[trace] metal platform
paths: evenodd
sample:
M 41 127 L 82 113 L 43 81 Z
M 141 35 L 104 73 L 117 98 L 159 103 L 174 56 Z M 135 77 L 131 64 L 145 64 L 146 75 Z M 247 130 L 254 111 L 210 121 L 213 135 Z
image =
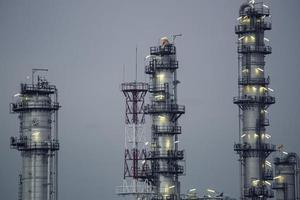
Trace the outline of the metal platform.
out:
M 245 77 L 241 77 L 243 78 L 239 78 L 238 83 L 240 85 L 263 85 L 263 86 L 271 84 L 270 83 L 270 77 L 264 78 L 255 78 Z
M 149 104 L 144 107 L 144 110 L 146 114 L 164 113 L 169 113 L 184 114 L 185 112 L 185 106 L 176 104 L 170 104 L 154 105 L 156 104 L 149 105 Z
M 246 95 L 242 96 L 234 97 L 233 100 L 234 104 L 259 104 L 270 105 L 275 103 L 275 97 L 269 96 L 253 96 Z
M 175 55 L 176 53 L 176 47 L 174 45 L 168 44 L 170 45 L 162 46 L 156 46 L 150 47 L 150 55 L 162 56 L 167 55 Z
M 165 153 L 163 153 L 159 151 L 152 151 L 148 152 L 147 158 L 145 159 L 154 160 L 163 159 L 167 160 L 171 159 L 169 160 L 183 160 L 184 158 L 184 150 L 170 150 Z
M 181 130 L 182 130 L 181 126 L 162 126 L 152 125 L 152 129 L 153 133 L 158 134 L 181 134 Z
M 16 149 L 20 151 L 28 151 L 37 150 L 41 150 L 48 151 L 46 150 L 55 151 L 59 150 L 59 142 L 56 140 L 54 140 L 46 142 L 34 142 L 26 138 L 22 138 L 12 137 L 10 139 L 10 146 L 12 149 Z
M 10 112 L 12 113 L 16 112 L 20 112 L 24 111 L 37 109 L 40 110 L 49 110 L 47 111 L 57 110 L 61 107 L 60 106 L 58 102 L 46 103 L 29 103 L 24 101 L 20 101 L 22 102 L 12 103 L 10 105 Z
M 263 46 L 251 45 L 247 45 L 241 44 L 243 45 L 239 45 L 237 49 L 237 52 L 240 53 L 246 54 L 247 53 L 254 53 L 267 54 L 271 54 L 272 52 L 272 47 L 268 46 Z
M 272 28 L 272 24 L 269 22 L 263 21 L 265 22 L 259 22 L 255 24 L 252 25 L 248 24 L 239 24 L 235 26 L 235 33 L 238 34 L 254 33 L 258 31 L 271 30 Z
M 270 189 L 264 186 L 255 186 L 257 187 L 246 188 L 244 191 L 244 196 L 246 197 L 250 197 L 248 198 L 253 197 L 251 198 L 256 197 L 264 197 L 273 198 L 274 196 L 274 192 Z

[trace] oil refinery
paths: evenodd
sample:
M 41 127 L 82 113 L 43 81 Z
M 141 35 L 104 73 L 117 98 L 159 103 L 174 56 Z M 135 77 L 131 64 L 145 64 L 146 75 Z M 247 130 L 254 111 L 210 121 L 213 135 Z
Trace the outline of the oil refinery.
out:
M 300 200 L 300 163 L 299 152 L 287 152 L 288 145 L 273 144 L 271 140 L 275 136 L 272 132 L 270 120 L 273 113 L 268 109 L 274 104 L 278 102 L 277 95 L 275 100 L 274 90 L 271 86 L 270 76 L 272 69 L 266 59 L 272 60 L 272 49 L 268 33 L 272 28 L 270 7 L 262 1 L 244 0 L 237 11 L 237 22 L 231 35 L 236 35 L 236 48 L 237 66 L 236 74 L 237 96 L 233 97 L 233 104 L 237 105 L 238 111 L 236 124 L 230 124 L 231 132 L 238 132 L 238 138 L 232 137 L 233 149 L 231 153 L 235 156 L 236 160 L 229 160 L 237 165 L 239 170 L 234 172 L 240 180 L 228 180 L 229 185 L 238 186 L 237 190 L 239 195 L 235 197 L 225 191 L 209 187 L 204 192 L 197 188 L 190 188 L 187 192 L 183 186 L 185 175 L 197 173 L 193 171 L 186 171 L 189 160 L 202 160 L 202 157 L 186 157 L 188 146 L 182 139 L 188 134 L 183 131 L 187 125 L 182 121 L 182 116 L 189 116 L 189 102 L 185 102 L 180 98 L 183 92 L 177 85 L 188 81 L 180 77 L 180 72 L 185 70 L 180 61 L 181 57 L 175 43 L 183 34 L 172 35 L 170 39 L 164 36 L 160 38 L 158 42 L 149 48 L 148 55 L 143 56 L 145 64 L 143 73 L 145 77 L 145 81 L 139 81 L 138 74 L 137 50 L 136 48 L 135 80 L 121 83 L 120 89 L 123 99 L 123 110 L 117 112 L 123 116 L 124 124 L 116 124 L 112 125 L 124 127 L 124 132 L 116 133 L 118 138 L 124 138 L 123 165 L 119 167 L 122 172 L 122 176 L 114 191 L 117 198 L 135 200 L 266 200 L 270 199 L 279 200 Z M 58 183 L 59 176 L 58 151 L 61 152 L 58 132 L 59 124 L 58 112 L 61 107 L 58 101 L 58 90 L 56 85 L 50 83 L 44 76 L 48 69 L 32 69 L 31 84 L 28 77 L 25 83 L 20 83 L 20 91 L 13 96 L 13 102 L 9 104 L 10 113 L 18 114 L 19 135 L 10 137 L 10 148 L 19 151 L 21 155 L 20 173 L 18 177 L 18 200 L 60 200 L 59 191 L 62 187 Z M 93 147 L 82 143 L 74 148 L 89 152 L 89 156 L 96 152 L 86 150 Z M 80 106 L 96 105 L 94 98 L 85 98 L 94 100 L 84 105 L 80 105 L 81 101 L 65 106 Z M 86 132 L 95 127 L 93 123 L 82 124 Z M 75 118 L 82 120 L 84 116 L 75 116 L 78 110 L 71 108 Z M 97 157 L 103 165 L 108 165 L 105 158 Z M 107 115 L 95 106 L 99 115 Z M 86 162 L 91 158 L 87 156 L 80 161 Z M 220 164 L 219 169 L 222 173 L 226 173 Z M 215 142 L 216 151 L 222 151 Z M 68 169 L 73 177 L 79 174 L 72 174 L 72 169 Z M 107 181 L 99 177 L 100 182 Z M 63 162 L 70 158 L 62 158 Z M 88 170 L 88 166 L 84 166 L 84 170 Z M 97 89 L 105 86 L 99 85 Z

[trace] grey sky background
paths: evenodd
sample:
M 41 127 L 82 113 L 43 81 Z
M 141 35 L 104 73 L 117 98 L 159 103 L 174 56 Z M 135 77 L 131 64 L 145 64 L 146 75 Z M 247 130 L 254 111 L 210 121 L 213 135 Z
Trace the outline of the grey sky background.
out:
M 57 85 L 59 92 L 59 100 L 62 106 L 60 111 L 59 130 L 61 148 L 59 152 L 59 200 L 102 199 L 120 199 L 115 193 L 115 187 L 121 184 L 123 169 L 124 127 L 124 99 L 119 89 L 119 85 L 122 81 L 122 65 L 126 64 L 126 81 L 134 79 L 135 48 L 138 44 L 138 68 L 140 80 L 145 80 L 144 69 L 144 57 L 149 54 L 149 47 L 158 43 L 160 37 L 180 33 L 185 35 L 177 40 L 178 58 L 180 62 L 178 77 L 181 82 L 178 89 L 179 103 L 186 105 L 186 113 L 180 120 L 184 132 L 180 137 L 180 146 L 186 150 L 187 168 L 186 176 L 181 178 L 183 192 L 195 187 L 201 194 L 208 186 L 237 197 L 238 193 L 238 158 L 233 149 L 233 144 L 238 138 L 238 107 L 232 103 L 232 98 L 237 95 L 237 64 L 236 39 L 234 28 L 241 0 L 146 1 L 136 0 L 131 1 L 113 0 L 100 1 L 84 0 L 19 1 L 13 0 L 0 0 L 0 7 L 0 131 L 0 199 L 12 200 L 17 198 L 18 173 L 21 167 L 20 153 L 9 148 L 9 137 L 18 135 L 19 126 L 17 116 L 9 114 L 8 104 L 12 101 L 12 95 L 18 92 L 20 82 L 25 81 L 32 68 L 45 67 L 49 69 L 48 80 Z M 267 57 L 266 71 L 271 77 L 271 86 L 278 102 L 269 109 L 270 126 L 269 130 L 274 144 L 285 144 L 286 150 L 300 153 L 299 118 L 300 108 L 299 104 L 300 92 L 299 82 L 300 70 L 299 60 L 300 56 L 300 22 L 300 0 L 270 0 L 265 3 L 271 6 L 273 30 L 267 34 L 274 53 Z

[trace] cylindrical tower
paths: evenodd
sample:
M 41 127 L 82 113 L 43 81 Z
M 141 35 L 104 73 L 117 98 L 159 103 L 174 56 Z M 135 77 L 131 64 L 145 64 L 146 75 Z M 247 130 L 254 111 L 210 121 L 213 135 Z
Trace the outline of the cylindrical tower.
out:
M 266 159 L 271 152 L 275 151 L 275 146 L 269 143 L 270 136 L 266 131 L 266 126 L 269 126 L 269 121 L 267 118 L 267 109 L 270 105 L 275 103 L 275 98 L 268 93 L 273 90 L 268 87 L 270 79 L 265 72 L 265 56 L 271 53 L 271 47 L 265 44 L 269 41 L 265 36 L 265 31 L 271 29 L 271 24 L 268 20 L 270 15 L 269 8 L 261 2 L 256 4 L 254 0 L 248 2 L 241 5 L 239 12 L 238 24 L 235 28 L 235 32 L 238 36 L 238 47 L 237 49 L 239 57 L 239 76 L 238 81 L 239 97 L 234 97 L 233 102 L 239 106 L 239 119 L 240 123 L 239 138 L 239 143 L 234 144 L 234 150 L 240 155 L 241 167 L 241 199 L 267 199 L 273 197 L 273 192 L 270 188 L 270 184 L 269 180 L 272 180 L 272 170 L 268 168 Z
M 134 81 L 135 82 L 127 82 L 121 84 L 121 90 L 125 97 L 125 143 L 124 166 L 124 170 L 123 185 L 118 187 L 117 188 L 117 194 L 124 196 L 130 196 L 134 199 L 140 200 L 149 199 L 149 197 L 152 193 L 152 189 L 151 184 L 148 180 L 149 165 L 146 161 L 146 155 L 147 153 L 145 148 L 141 148 L 145 145 L 144 135 L 143 131 L 145 120 L 144 111 L 143 109 L 145 96 L 148 90 L 148 84 L 146 83 Z
M 57 152 L 59 148 L 58 138 L 58 134 L 57 130 L 58 126 L 57 122 L 58 118 L 57 112 L 60 106 L 57 100 L 57 90 L 55 86 L 48 83 L 47 80 L 37 75 L 37 83 L 34 79 L 34 73 L 39 69 L 33 69 L 32 84 L 21 84 L 21 89 L 20 93 L 15 95 L 17 99 L 16 102 L 10 104 L 10 109 L 12 113 L 18 113 L 20 121 L 20 137 L 11 137 L 11 148 L 21 151 L 22 161 L 22 171 L 20 175 L 19 200 L 57 200 Z
M 152 178 L 155 189 L 156 197 L 153 199 L 180 199 L 180 184 L 178 180 L 178 176 L 184 174 L 184 165 L 180 165 L 178 161 L 184 161 L 184 150 L 178 150 L 178 140 L 177 135 L 181 133 L 181 127 L 179 126 L 177 121 L 180 116 L 185 113 L 185 107 L 177 104 L 176 94 L 178 81 L 176 77 L 176 71 L 178 68 L 178 62 L 176 58 L 176 48 L 173 43 L 169 43 L 168 38 L 162 38 L 160 46 L 150 47 L 149 65 L 145 66 L 145 73 L 150 75 L 150 80 L 149 93 L 151 93 L 151 103 L 145 107 L 146 114 L 150 114 L 152 118 L 152 139 L 151 150 L 147 159 L 151 160 L 151 169 L 153 178 Z
M 275 174 L 273 186 L 273 189 L 276 190 L 276 199 L 279 200 L 300 200 L 300 169 L 300 165 L 299 167 L 300 162 L 299 158 L 296 153 L 288 153 L 284 152 L 283 155 L 279 156 L 274 159 L 275 170 Z

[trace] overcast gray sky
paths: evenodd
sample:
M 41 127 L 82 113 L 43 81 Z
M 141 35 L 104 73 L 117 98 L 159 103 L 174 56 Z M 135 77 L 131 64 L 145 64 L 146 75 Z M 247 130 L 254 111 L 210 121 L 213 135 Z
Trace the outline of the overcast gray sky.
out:
M 0 193 L 1 199 L 12 200 L 17 198 L 18 175 L 20 168 L 20 153 L 9 148 L 9 137 L 18 135 L 18 122 L 17 115 L 9 115 L 8 106 L 12 99 L 12 95 L 18 92 L 20 82 L 25 81 L 32 68 L 45 67 L 49 68 L 48 79 L 58 87 L 61 106 L 59 131 L 61 148 L 59 152 L 59 197 L 63 200 L 79 200 L 120 199 L 115 194 L 115 187 L 122 183 L 124 131 L 124 99 L 119 89 L 119 85 L 122 80 L 122 65 L 126 64 L 126 80 L 131 80 L 134 76 L 135 46 L 138 45 L 138 66 L 140 80 L 145 80 L 144 69 L 144 56 L 148 55 L 150 46 L 157 45 L 160 37 L 180 33 L 185 35 L 177 40 L 178 58 L 180 62 L 178 77 L 181 83 L 178 89 L 179 103 L 186 105 L 186 113 L 180 120 L 184 132 L 180 137 L 181 147 L 187 150 L 187 175 L 181 178 L 183 192 L 191 188 L 197 188 L 199 192 L 210 187 L 234 196 L 238 195 L 238 159 L 233 150 L 233 143 L 237 139 L 238 129 L 237 106 L 232 104 L 232 97 L 237 95 L 237 66 L 236 37 L 233 30 L 242 0 L 202 0 L 180 1 L 104 0 L 53 0 L 49 1 L 27 0 L 0 0 L 0 7 L 0 131 Z M 267 34 L 273 49 L 273 54 L 267 57 L 266 70 L 271 77 L 271 84 L 278 102 L 269 109 L 270 125 L 269 131 L 275 144 L 284 144 L 287 151 L 294 151 L 300 154 L 299 135 L 300 89 L 299 85 L 300 67 L 299 63 L 300 51 L 300 0 L 270 0 L 265 3 L 271 6 L 273 30 Z

